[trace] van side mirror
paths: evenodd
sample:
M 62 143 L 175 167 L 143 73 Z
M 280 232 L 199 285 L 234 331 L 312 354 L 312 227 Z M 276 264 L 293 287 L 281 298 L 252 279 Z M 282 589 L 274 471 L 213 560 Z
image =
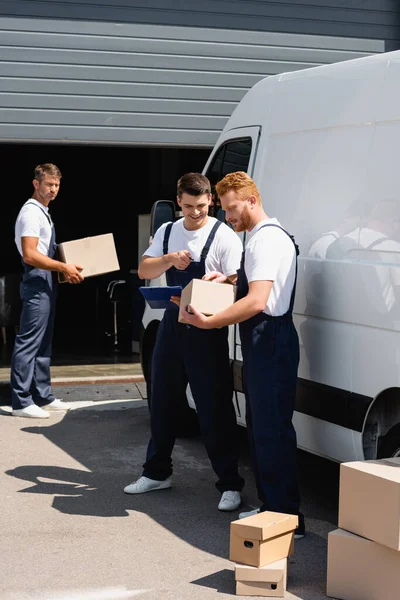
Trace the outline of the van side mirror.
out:
M 153 237 L 158 228 L 163 224 L 170 221 L 175 222 L 175 214 L 176 210 L 174 202 L 169 200 L 157 200 L 153 205 L 151 210 L 150 225 L 150 236 Z

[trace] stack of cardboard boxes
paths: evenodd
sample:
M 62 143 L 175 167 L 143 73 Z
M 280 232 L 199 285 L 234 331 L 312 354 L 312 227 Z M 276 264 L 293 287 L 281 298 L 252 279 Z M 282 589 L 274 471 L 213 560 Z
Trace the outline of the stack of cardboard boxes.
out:
M 342 600 L 397 600 L 400 596 L 400 458 L 391 458 L 372 461 L 342 463 L 340 467 L 340 480 L 338 529 L 329 533 L 328 542 L 327 595 Z
M 230 550 L 229 559 L 235 563 L 236 594 L 247 596 L 285 597 L 287 582 L 287 557 L 294 553 L 294 533 L 298 523 L 298 516 L 267 511 L 230 523 Z

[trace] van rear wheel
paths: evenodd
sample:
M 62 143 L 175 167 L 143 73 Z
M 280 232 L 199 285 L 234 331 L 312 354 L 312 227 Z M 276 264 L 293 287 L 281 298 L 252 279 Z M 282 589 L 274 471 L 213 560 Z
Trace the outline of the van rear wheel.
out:
M 378 458 L 385 458 L 400 457 L 400 424 L 397 424 L 383 437 L 379 446 L 378 453 Z

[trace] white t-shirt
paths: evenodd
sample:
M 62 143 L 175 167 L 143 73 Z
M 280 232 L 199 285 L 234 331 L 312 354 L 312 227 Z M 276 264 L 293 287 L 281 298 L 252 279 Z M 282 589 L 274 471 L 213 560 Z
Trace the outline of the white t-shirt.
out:
M 260 228 L 267 223 L 281 225 L 277 219 L 273 218 L 264 220 L 257 224 L 249 234 L 246 246 L 244 268 L 248 282 L 271 280 L 273 284 L 264 313 L 273 316 L 281 316 L 288 311 L 295 278 L 296 256 L 294 244 L 286 233 L 277 227 Z
M 323 259 L 326 258 L 327 251 L 330 245 L 337 240 L 341 236 L 335 231 L 330 231 L 325 233 L 317 240 L 313 243 L 309 250 L 309 256 L 311 257 Z
M 218 271 L 228 276 L 235 275 L 240 265 L 241 256 L 243 249 L 241 240 L 235 232 L 222 222 L 216 233 L 205 261 L 205 272 Z M 214 225 L 218 221 L 213 217 L 209 217 L 206 225 L 196 230 L 187 230 L 184 226 L 184 218 L 180 219 L 173 224 L 168 243 L 168 253 L 185 250 L 189 251 L 193 261 L 198 262 L 200 261 L 201 252 Z M 152 242 L 148 249 L 142 255 L 155 258 L 163 255 L 163 244 L 165 232 L 168 223 L 164 223 L 156 232 Z
M 21 237 L 34 237 L 39 238 L 37 249 L 41 254 L 48 255 L 52 232 L 52 228 L 46 214 L 48 214 L 48 208 L 43 205 L 35 199 L 29 199 L 22 207 L 17 217 L 15 225 L 15 242 L 21 257 L 22 255 Z

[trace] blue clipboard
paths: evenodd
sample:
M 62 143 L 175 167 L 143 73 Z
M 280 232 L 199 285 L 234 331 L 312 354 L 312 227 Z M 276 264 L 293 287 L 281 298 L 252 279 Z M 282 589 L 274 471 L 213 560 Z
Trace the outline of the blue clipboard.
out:
M 147 287 L 143 286 L 138 288 L 151 308 L 158 309 L 163 309 L 167 308 L 170 304 L 170 300 L 171 296 L 181 296 L 182 290 L 182 286 L 151 286 Z

